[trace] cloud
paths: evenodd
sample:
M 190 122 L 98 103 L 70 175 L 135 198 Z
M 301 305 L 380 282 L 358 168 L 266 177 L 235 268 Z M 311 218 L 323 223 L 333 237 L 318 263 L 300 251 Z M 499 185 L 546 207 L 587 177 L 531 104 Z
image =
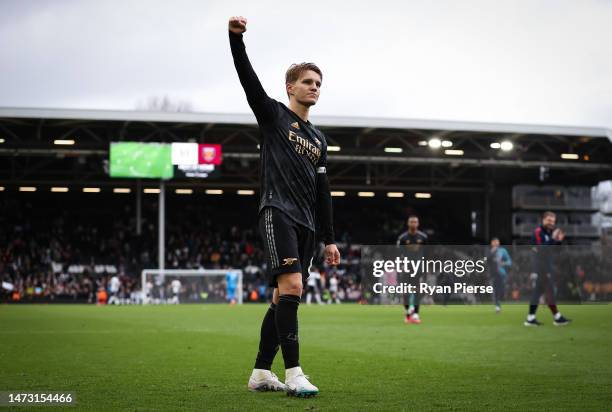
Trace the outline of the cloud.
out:
M 369 3 L 311 1 L 295 8 L 279 1 L 250 2 L 150 1 L 46 1 L 22 2 L 17 0 L 0 2 L 0 49 L 4 50 L 0 65 L 0 106 L 135 109 L 137 102 L 154 95 L 167 95 L 178 100 L 189 100 L 198 111 L 245 112 L 249 111 L 233 68 L 226 32 L 227 17 L 241 13 L 249 18 L 246 47 L 260 78 L 270 95 L 284 101 L 284 72 L 291 62 L 314 61 L 324 70 L 324 86 L 316 114 L 425 118 L 612 127 L 612 59 L 607 42 L 612 36 L 612 3 L 603 1 L 465 1 L 411 2 L 377 1 L 375 8 Z

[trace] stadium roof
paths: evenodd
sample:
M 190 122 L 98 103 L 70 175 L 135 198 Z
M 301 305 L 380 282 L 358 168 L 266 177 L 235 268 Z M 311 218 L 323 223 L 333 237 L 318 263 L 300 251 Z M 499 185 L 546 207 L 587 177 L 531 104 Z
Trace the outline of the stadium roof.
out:
M 523 184 L 591 185 L 612 178 L 612 130 L 604 128 L 534 125 L 413 119 L 324 116 L 313 116 L 313 122 L 324 131 L 330 146 L 328 173 L 333 188 L 339 190 L 418 190 L 467 192 L 485 191 L 493 181 L 496 186 Z M 41 108 L 0 108 L 0 176 L 1 185 L 47 182 L 113 184 L 106 171 L 110 143 L 119 141 L 217 143 L 223 146 L 223 164 L 220 177 L 209 181 L 173 180 L 177 184 L 190 184 L 202 186 L 258 188 L 260 135 L 252 114 L 90 110 Z M 64 138 L 73 142 L 71 146 L 57 145 Z M 501 143 L 509 144 L 510 150 L 500 150 Z M 437 148 L 432 144 L 437 139 Z
M 565 126 L 461 121 L 365 117 L 337 116 L 312 116 L 313 121 L 317 126 L 326 127 L 372 128 L 383 129 L 408 129 L 441 130 L 504 133 L 539 134 L 571 136 L 608 137 L 612 142 L 612 129 L 600 127 Z M 186 123 L 202 123 L 256 125 L 255 117 L 251 114 L 229 113 L 197 113 L 112 110 L 59 109 L 51 108 L 22 108 L 0 107 L 0 118 L 25 118 L 58 119 L 127 121 Z

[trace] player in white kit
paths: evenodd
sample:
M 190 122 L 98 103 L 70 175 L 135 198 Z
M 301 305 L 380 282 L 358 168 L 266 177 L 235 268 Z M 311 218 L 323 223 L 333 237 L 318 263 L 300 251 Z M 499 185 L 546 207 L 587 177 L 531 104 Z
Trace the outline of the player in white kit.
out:
M 111 278 L 109 287 L 110 297 L 108 301 L 108 305 L 115 304 L 119 304 L 120 302 L 117 295 L 118 295 L 120 289 L 121 283 L 120 278 L 116 275 L 115 275 Z
M 328 302 L 327 301 L 328 304 L 335 303 L 339 304 L 341 302 L 338 295 L 338 286 L 339 282 L 337 277 L 338 276 L 334 275 L 329 279 L 329 288 L 330 296 Z
M 316 267 L 312 266 L 309 273 L 309 277 L 307 283 L 307 288 L 306 303 L 311 304 L 313 294 L 318 304 L 322 304 L 322 302 L 319 287 L 321 276 L 319 271 Z
M 179 296 L 181 288 L 181 283 L 179 279 L 174 279 L 171 283 L 172 296 L 171 301 L 172 304 L 179 304 Z

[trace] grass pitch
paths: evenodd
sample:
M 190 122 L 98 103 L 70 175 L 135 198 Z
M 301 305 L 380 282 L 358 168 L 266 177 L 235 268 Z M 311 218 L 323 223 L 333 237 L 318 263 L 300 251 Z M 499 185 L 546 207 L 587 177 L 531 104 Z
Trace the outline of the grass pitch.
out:
M 612 305 L 561 306 L 563 313 L 575 321 L 568 327 L 554 327 L 548 309 L 541 306 L 538 317 L 546 326 L 526 329 L 522 324 L 527 306 L 506 305 L 499 316 L 494 313 L 492 306 L 422 307 L 422 325 L 404 325 L 400 306 L 362 306 L 345 304 L 337 306 L 300 306 L 301 361 L 304 369 L 321 391 L 318 397 L 310 399 L 289 398 L 283 393 L 251 393 L 245 388 L 257 350 L 260 323 L 267 305 L 203 305 L 102 307 L 79 305 L 0 305 L 0 391 L 70 391 L 76 393 L 78 410 L 294 410 L 557 410 L 609 410 L 612 400 Z M 280 351 L 273 368 L 280 378 L 285 378 Z

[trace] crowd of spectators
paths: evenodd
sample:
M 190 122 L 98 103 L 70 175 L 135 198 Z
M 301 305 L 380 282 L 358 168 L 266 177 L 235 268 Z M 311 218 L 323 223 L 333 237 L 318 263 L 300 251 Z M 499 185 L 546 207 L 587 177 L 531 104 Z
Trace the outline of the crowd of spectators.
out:
M 103 206 L 96 199 L 86 202 L 73 198 L 55 203 L 47 196 L 28 200 L 8 197 L 0 199 L 0 261 L 0 301 L 29 302 L 97 302 L 98 291 L 107 290 L 111 277 L 116 276 L 121 280 L 120 297 L 128 303 L 141 288 L 140 275 L 142 269 L 158 267 L 158 239 L 156 206 L 151 202 L 143 202 L 141 230 L 138 235 L 133 202 L 120 199 L 105 199 Z M 216 269 L 239 268 L 244 270 L 243 297 L 244 302 L 261 302 L 271 299 L 266 279 L 263 251 L 257 230 L 256 202 L 230 205 L 213 201 L 207 203 L 170 201 L 166 229 L 166 252 L 165 267 L 175 269 Z M 320 288 L 324 302 L 330 301 L 330 283 L 337 284 L 337 296 L 340 300 L 361 301 L 365 298 L 361 291 L 360 250 L 354 239 L 363 240 L 361 233 L 370 226 L 375 228 L 375 242 L 391 244 L 404 224 L 395 212 L 388 215 L 384 225 L 375 225 L 365 218 L 357 225 L 350 219 L 338 220 L 337 237 L 342 257 L 342 265 L 332 268 L 324 266 L 321 244 L 314 262 L 321 274 Z M 569 261 L 571 255 L 566 254 L 559 266 L 565 268 L 560 276 L 560 292 L 571 299 L 586 300 L 607 298 L 612 294 L 611 283 L 604 279 L 596 279 L 593 274 L 602 272 L 601 263 L 595 257 Z M 519 256 L 509 276 L 507 300 L 521 300 L 528 298 L 530 288 L 527 265 Z M 206 294 L 192 292 L 192 296 L 222 297 L 224 280 L 220 279 Z M 253 213 L 242 213 L 245 207 L 252 208 Z
M 137 234 L 135 213 L 131 204 L 107 205 L 100 209 L 100 204 L 48 205 L 3 198 L 0 238 L 0 278 L 3 286 L 0 291 L 2 301 L 16 301 L 97 302 L 96 294 L 100 289 L 107 290 L 111 277 L 116 275 L 121 281 L 120 297 L 126 302 L 134 292 L 141 289 L 140 274 L 142 269 L 158 267 L 158 241 L 157 218 L 155 207 L 143 205 L 141 233 Z M 169 213 L 166 228 L 166 251 L 165 267 L 169 269 L 215 269 L 244 268 L 244 301 L 260 301 L 268 299 L 263 251 L 253 216 L 249 219 L 240 214 L 240 208 L 225 210 L 217 205 L 180 204 L 180 213 Z M 356 265 L 347 263 L 354 260 L 355 250 L 344 242 L 342 250 L 345 257 L 340 267 L 329 270 L 322 263 L 322 255 L 318 256 L 325 286 L 326 273 L 330 276 L 338 276 L 343 296 L 354 299 L 359 286 Z M 211 300 L 223 284 L 222 277 L 211 294 Z

